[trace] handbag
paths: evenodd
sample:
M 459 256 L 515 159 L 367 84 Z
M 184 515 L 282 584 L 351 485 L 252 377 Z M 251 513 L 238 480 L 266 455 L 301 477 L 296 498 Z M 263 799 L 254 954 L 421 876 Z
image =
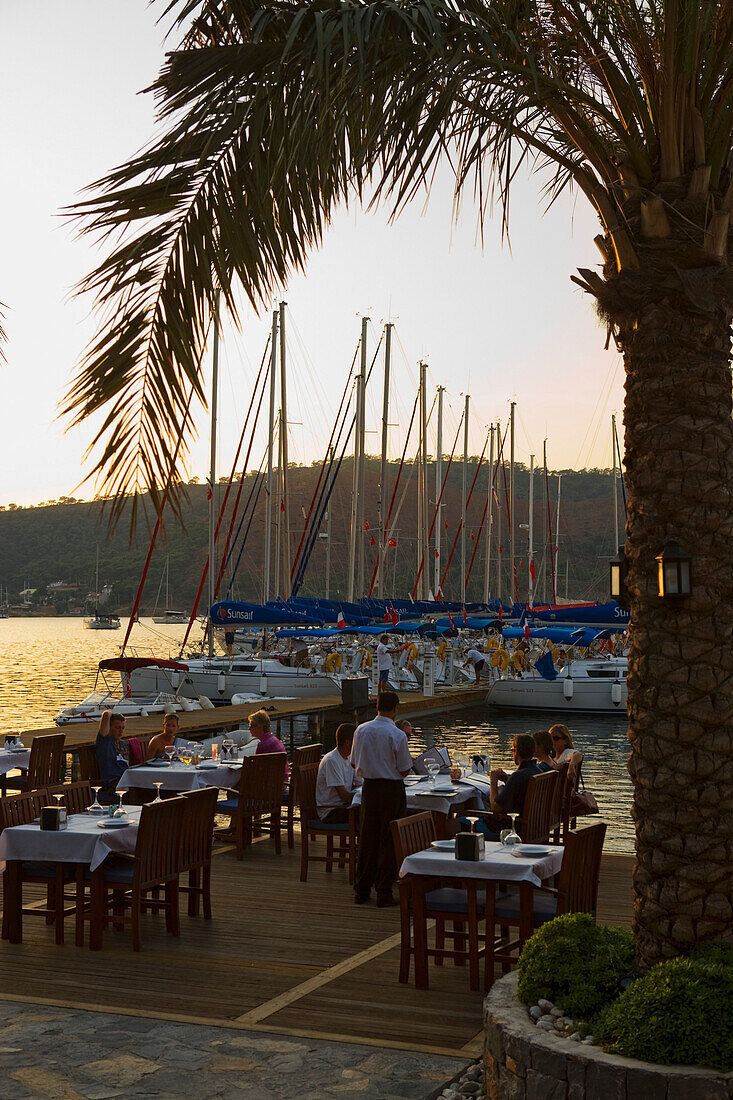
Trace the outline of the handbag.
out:
M 572 791 L 570 806 L 570 818 L 599 813 L 599 807 L 595 796 L 587 789 Z

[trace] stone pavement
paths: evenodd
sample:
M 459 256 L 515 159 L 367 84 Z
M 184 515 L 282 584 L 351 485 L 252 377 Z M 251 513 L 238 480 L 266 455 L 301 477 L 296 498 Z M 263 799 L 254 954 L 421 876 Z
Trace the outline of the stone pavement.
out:
M 354 1044 L 307 1039 L 219 1027 L 185 1024 L 92 1011 L 87 1012 L 5 1001 L 0 1003 L 0 1100 L 105 1100 L 116 1097 L 132 1100 L 193 1097 L 205 1100 L 323 1100 L 354 1093 L 364 1100 L 422 1100 L 439 1095 L 445 1082 L 454 1077 L 470 1060 Z

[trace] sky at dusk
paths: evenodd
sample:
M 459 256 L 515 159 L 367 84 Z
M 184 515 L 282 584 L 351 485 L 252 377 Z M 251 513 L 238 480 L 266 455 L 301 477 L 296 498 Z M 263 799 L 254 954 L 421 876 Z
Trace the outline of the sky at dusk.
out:
M 610 414 L 623 404 L 623 368 L 616 349 L 604 351 L 605 333 L 596 322 L 590 302 L 569 279 L 577 267 L 597 265 L 596 220 L 582 197 L 565 196 L 545 214 L 539 179 L 518 178 L 511 211 L 511 250 L 502 240 L 498 214 L 486 225 L 482 247 L 469 187 L 457 224 L 452 217 L 452 181 L 447 169 L 438 177 L 427 204 L 417 201 L 391 225 L 387 207 L 365 213 L 356 203 L 339 212 L 303 274 L 294 275 L 282 293 L 288 304 L 290 461 L 309 462 L 322 455 L 359 336 L 362 313 L 370 316 L 369 360 L 386 320 L 395 322 L 390 455 L 399 455 L 414 396 L 420 358 L 428 362 L 430 386 L 446 386 L 444 451 L 450 451 L 466 393 L 471 395 L 470 450 L 480 453 L 489 422 L 507 419 L 511 399 L 517 401 L 517 458 L 528 464 L 530 451 L 541 461 L 543 438 L 548 437 L 549 468 L 610 467 Z M 6 302 L 7 363 L 0 367 L 0 385 L 5 413 L 0 443 L 0 503 L 33 504 L 73 493 L 84 475 L 83 457 L 92 426 L 66 431 L 56 408 L 95 329 L 89 301 L 72 297 L 72 286 L 101 258 L 91 239 L 78 240 L 59 212 L 89 183 L 136 151 L 154 132 L 152 97 L 137 94 L 153 81 L 164 55 L 164 28 L 155 21 L 166 5 L 139 0 L 34 0 L 10 3 L 0 5 L 3 170 L 0 177 L 3 246 L 0 252 L 0 301 Z M 223 322 L 219 464 L 228 470 L 271 322 L 268 308 L 258 318 L 243 300 L 240 331 Z M 382 381 L 376 373 L 367 397 L 367 451 L 377 453 Z M 209 430 L 201 413 L 188 473 L 206 477 Z M 252 453 L 257 467 L 265 444 L 264 425 Z M 75 494 L 90 499 L 94 490 L 89 483 Z

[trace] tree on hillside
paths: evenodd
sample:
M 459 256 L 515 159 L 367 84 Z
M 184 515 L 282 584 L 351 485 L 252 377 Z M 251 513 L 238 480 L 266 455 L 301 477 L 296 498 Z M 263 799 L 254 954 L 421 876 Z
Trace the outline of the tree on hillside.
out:
M 233 311 L 232 280 L 238 276 L 253 302 L 261 303 L 290 270 L 302 267 L 338 203 L 371 192 L 397 212 L 429 183 L 441 158 L 453 166 L 458 195 L 475 180 L 482 212 L 489 188 L 498 191 L 507 212 L 512 180 L 524 161 L 540 174 L 550 200 L 568 185 L 579 189 L 598 213 L 602 267 L 575 277 L 590 295 L 626 362 L 627 555 L 633 620 L 629 683 L 630 740 L 638 857 L 634 877 L 636 933 L 640 959 L 647 965 L 731 926 L 729 878 L 733 855 L 732 761 L 733 599 L 731 574 L 733 446 L 729 360 L 733 281 L 727 257 L 732 186 L 733 12 L 724 0 L 241 0 L 169 0 L 181 40 L 154 85 L 164 136 L 102 180 L 77 211 L 86 229 L 112 239 L 106 258 L 82 285 L 108 312 L 68 396 L 66 409 L 77 421 L 101 408 L 108 414 L 97 441 L 104 491 L 118 498 L 142 476 L 165 479 L 191 385 L 201 395 L 200 358 L 218 287 Z M 657 597 L 655 556 L 672 535 L 693 555 L 694 595 L 674 610 Z

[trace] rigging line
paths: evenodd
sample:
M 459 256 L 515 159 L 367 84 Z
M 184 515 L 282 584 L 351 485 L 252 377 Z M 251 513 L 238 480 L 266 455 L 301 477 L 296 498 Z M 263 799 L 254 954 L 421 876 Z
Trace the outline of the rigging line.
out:
M 314 506 L 321 484 L 330 448 L 333 443 L 334 436 L 340 419 L 343 406 L 350 388 L 354 367 L 356 363 L 359 349 L 357 344 L 352 362 L 343 393 L 326 450 L 317 482 L 312 495 L 310 504 L 291 571 L 290 577 L 291 587 L 295 575 Z
M 614 445 L 615 445 L 618 462 L 618 470 L 619 470 L 625 514 L 627 509 L 627 505 L 625 481 L 621 464 L 620 444 L 618 434 L 617 426 L 614 422 Z
M 217 576 L 214 591 L 214 598 L 218 595 L 229 553 L 230 540 L 238 511 L 245 479 L 260 413 L 269 375 L 270 361 L 268 360 L 267 368 L 264 376 L 256 413 L 253 422 L 247 451 L 242 469 L 237 493 L 230 518 L 225 545 L 221 557 L 219 572 Z M 257 383 L 252 397 L 256 394 Z M 260 374 L 264 364 L 264 360 L 260 368 Z
M 218 538 L 220 529 L 227 501 L 244 437 L 247 423 L 255 400 L 256 386 L 254 387 L 240 442 L 230 474 L 224 498 L 219 507 L 218 516 L 214 533 L 214 543 Z M 197 616 L 198 608 L 206 581 L 210 565 L 208 552 L 207 554 L 188 625 L 180 647 L 180 654 L 182 654 Z M 262 362 L 260 368 L 260 373 L 266 359 L 271 337 L 268 336 Z M 210 484 L 209 489 L 213 494 L 215 487 Z M 254 435 L 254 424 L 253 426 L 252 438 Z
M 238 571 L 242 555 L 244 551 L 247 541 L 252 522 L 256 513 L 256 509 L 262 487 L 265 482 L 265 475 L 262 469 L 262 462 L 260 468 L 255 476 L 255 480 L 252 489 L 257 485 L 257 490 L 239 552 L 227 590 L 227 596 L 231 590 Z M 242 518 L 242 523 L 246 514 L 246 508 Z
M 428 534 L 427 545 L 423 551 L 413 588 L 411 594 L 411 599 L 414 600 L 420 578 L 422 574 L 425 562 L 426 555 L 429 549 L 430 541 L 432 537 L 447 481 L 448 476 L 458 442 L 463 421 L 463 417 L 461 417 L 455 437 L 453 446 L 442 481 L 439 496 L 437 500 L 431 525 Z
M 196 385 L 192 385 L 188 399 L 177 442 L 171 460 L 167 479 L 161 500 L 147 555 L 121 650 L 121 656 L 124 654 L 132 629 L 138 617 L 138 613 L 142 595 L 153 552 L 162 523 L 162 517 L 180 449 L 183 439 L 183 434 L 191 409 L 191 405 Z
M 460 517 L 458 525 L 445 570 L 439 584 L 439 590 L 441 593 L 446 579 L 463 525 L 464 521 L 464 516 Z M 471 485 L 466 501 L 465 509 L 467 514 L 468 509 L 476 483 L 485 455 L 489 437 L 487 435 Z
M 498 460 L 495 465 L 490 488 L 485 503 L 481 520 L 477 534 L 475 538 L 475 544 L 466 576 L 465 587 L 467 593 L 468 585 L 476 554 L 480 544 L 488 509 L 490 495 L 494 492 L 496 480 L 498 473 Z M 503 447 L 503 439 L 500 444 L 500 457 Z
M 247 516 L 257 482 L 257 478 L 261 472 L 267 457 L 268 448 L 266 445 L 261 461 L 257 470 L 254 475 L 248 496 L 229 552 L 226 560 L 225 567 L 228 567 L 238 542 L 242 527 Z M 233 574 L 226 592 L 231 590 L 234 575 Z
M 613 360 L 610 365 L 605 379 L 601 387 L 594 410 L 587 427 L 577 455 L 575 466 L 578 469 L 582 468 L 581 461 L 584 449 L 590 432 L 596 417 L 600 415 L 599 408 L 603 393 L 614 382 L 620 360 L 617 360 L 614 364 Z M 604 407 L 607 402 L 607 397 Z
M 556 585 L 555 581 L 554 544 L 553 536 L 549 494 L 549 482 L 547 465 L 545 463 L 545 483 L 549 540 L 549 551 L 551 570 L 551 577 L 553 604 L 556 604 Z
M 388 536 L 391 529 L 391 520 L 394 504 L 402 475 L 405 460 L 419 400 L 419 390 L 416 395 L 399 465 L 384 526 L 383 539 L 378 549 L 377 560 L 374 566 L 368 596 L 371 597 L 377 574 L 379 558 L 388 542 Z

